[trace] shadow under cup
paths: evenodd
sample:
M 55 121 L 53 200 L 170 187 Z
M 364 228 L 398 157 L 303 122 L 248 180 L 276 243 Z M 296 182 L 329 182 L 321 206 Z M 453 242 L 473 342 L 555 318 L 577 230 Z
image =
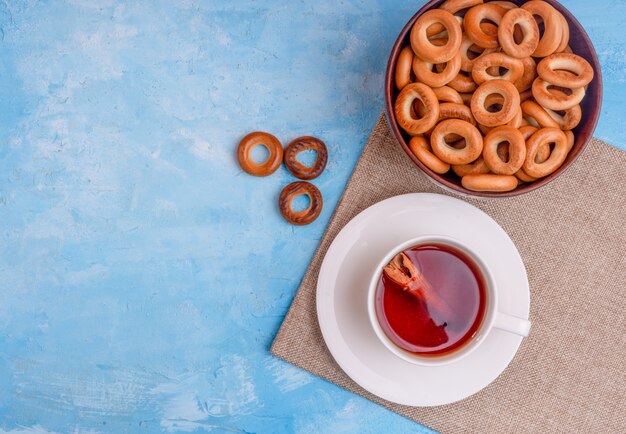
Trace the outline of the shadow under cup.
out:
M 407 241 L 389 252 L 374 270 L 368 293 L 368 311 L 371 324 L 380 341 L 395 355 L 411 363 L 420 365 L 433 366 L 448 364 L 463 358 L 475 350 L 494 327 L 526 337 L 530 327 L 529 321 L 507 315 L 498 311 L 498 299 L 497 288 L 492 274 L 489 269 L 473 249 L 458 240 L 443 236 L 421 236 Z M 383 269 L 399 252 L 404 252 L 413 260 L 419 261 L 418 270 L 422 269 L 424 276 L 442 287 L 441 280 L 474 278 L 475 282 L 467 283 L 477 295 L 468 295 L 468 299 L 447 299 L 447 303 L 439 305 L 450 309 L 447 313 L 450 324 L 446 321 L 446 315 L 430 315 L 428 306 L 440 300 L 428 298 L 418 285 L 415 294 L 401 289 L 383 276 Z M 432 351 L 423 346 L 416 346 L 401 337 L 391 325 L 389 320 L 395 313 L 395 326 L 404 324 L 413 335 L 425 341 L 432 340 L 433 345 L 442 342 L 439 347 L 433 346 Z M 473 275 L 459 268 L 458 264 L 451 269 L 444 269 L 430 258 L 438 257 L 443 258 L 445 254 L 458 258 Z M 452 331 L 455 324 L 468 323 L 462 334 L 457 333 L 454 340 L 448 344 L 445 340 L 448 336 L 444 330 Z M 427 320 L 422 320 L 422 313 L 410 309 L 423 310 L 428 314 Z M 414 256 L 424 248 L 427 256 Z M 400 309 L 393 312 L 385 312 L 384 302 L 387 308 Z M 388 295 L 380 291 L 396 291 Z M 406 300 L 398 304 L 393 300 Z M 439 256 L 432 256 L 430 249 Z M 381 300 L 383 295 L 387 297 L 385 301 Z M 465 316 L 456 319 L 454 315 Z M 452 282 L 447 286 L 455 286 Z M 425 336 L 418 336 L 423 332 Z

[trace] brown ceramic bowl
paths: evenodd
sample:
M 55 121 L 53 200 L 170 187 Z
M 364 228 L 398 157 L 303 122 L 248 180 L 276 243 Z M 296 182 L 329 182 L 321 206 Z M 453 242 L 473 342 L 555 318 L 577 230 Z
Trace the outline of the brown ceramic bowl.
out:
M 466 189 L 461 185 L 461 179 L 451 171 L 443 175 L 435 173 L 418 160 L 409 149 L 408 142 L 411 137 L 398 126 L 393 108 L 394 102 L 399 92 L 396 88 L 394 82 L 396 60 L 402 48 L 408 45 L 411 28 L 419 16 L 430 9 L 438 8 L 445 0 L 431 0 L 422 7 L 409 21 L 402 30 L 393 47 L 386 70 L 385 86 L 386 113 L 392 131 L 397 140 L 407 154 L 417 166 L 437 184 L 454 192 L 481 197 L 507 197 L 514 196 L 534 190 L 545 185 L 563 173 L 579 156 L 591 138 L 597 123 L 601 111 L 602 91 L 602 80 L 600 66 L 595 50 L 589 37 L 581 25 L 576 19 L 563 5 L 553 0 L 544 0 L 563 14 L 570 26 L 570 46 L 574 52 L 587 60 L 593 67 L 595 74 L 593 81 L 588 85 L 586 95 L 581 104 L 583 116 L 581 122 L 573 131 L 575 135 L 575 142 L 572 149 L 561 167 L 548 176 L 531 183 L 522 184 L 512 191 L 504 192 L 479 192 Z M 517 4 L 524 4 L 523 0 L 511 0 Z

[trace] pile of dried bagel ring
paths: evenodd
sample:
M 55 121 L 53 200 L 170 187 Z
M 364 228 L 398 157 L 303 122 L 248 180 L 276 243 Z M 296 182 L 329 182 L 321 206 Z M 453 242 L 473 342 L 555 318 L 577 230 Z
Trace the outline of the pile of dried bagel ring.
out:
M 574 143 L 573 129 L 579 124 L 582 115 L 580 103 L 584 96 L 586 87 L 594 79 L 594 71 L 586 60 L 573 53 L 569 45 L 569 26 L 563 15 L 546 2 L 538 0 L 528 1 L 520 6 L 508 1 L 448 0 L 437 9 L 430 9 L 416 20 L 410 34 L 410 44 L 401 50 L 395 68 L 395 84 L 400 91 L 394 103 L 394 111 L 398 125 L 412 137 L 408 146 L 417 158 L 434 172 L 443 174 L 451 170 L 460 177 L 463 187 L 476 191 L 511 191 L 522 182 L 531 182 L 549 175 L 562 165 Z
M 274 135 L 264 132 L 257 131 L 246 135 L 238 145 L 237 153 L 239 164 L 245 172 L 255 176 L 268 176 L 275 172 L 283 162 L 289 171 L 296 177 L 306 181 L 298 181 L 288 184 L 281 192 L 278 205 L 281 215 L 289 222 L 295 225 L 305 225 L 311 223 L 320 215 L 323 205 L 323 201 L 321 193 L 317 187 L 307 181 L 317 178 L 325 169 L 328 159 L 328 151 L 324 142 L 317 138 L 310 136 L 299 137 L 290 142 L 284 151 L 281 143 Z M 297 155 L 306 150 L 314 150 L 318 154 L 314 166 L 308 167 L 297 160 Z M 269 153 L 268 159 L 261 163 L 254 162 L 250 155 L 252 149 L 259 145 L 265 146 Z M 309 197 L 309 206 L 301 211 L 294 211 L 291 204 L 295 198 L 302 195 Z

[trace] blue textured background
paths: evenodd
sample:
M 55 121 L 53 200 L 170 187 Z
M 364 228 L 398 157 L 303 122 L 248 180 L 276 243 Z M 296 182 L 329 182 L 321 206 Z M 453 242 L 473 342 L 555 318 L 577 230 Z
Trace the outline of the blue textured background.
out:
M 374 122 L 383 107 L 382 81 L 386 58 L 396 34 L 421 3 L 413 1 L 196 1 L 128 2 L 79 0 L 0 2 L 0 433 L 218 432 L 425 432 L 418 425 L 269 356 L 269 347 Z M 261 179 L 243 174 L 234 157 L 235 146 L 244 133 L 258 129 L 271 131 L 284 142 L 303 134 L 318 135 L 330 145 L 331 162 L 316 183 L 325 195 L 325 208 L 319 220 L 307 227 L 289 226 L 278 214 L 275 201 L 282 186 L 294 179 L 282 168 L 272 177 Z M 586 27 L 597 48 L 603 67 L 606 99 L 596 136 L 624 149 L 625 137 L 623 106 L 626 99 L 626 2 L 577 0 L 565 2 Z

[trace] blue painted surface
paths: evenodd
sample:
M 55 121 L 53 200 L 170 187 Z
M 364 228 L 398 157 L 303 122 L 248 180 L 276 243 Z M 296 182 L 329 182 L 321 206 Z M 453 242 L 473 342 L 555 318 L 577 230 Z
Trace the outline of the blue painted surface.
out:
M 420 4 L 413 1 L 226 1 L 127 2 L 79 0 L 1 2 L 0 20 L 0 433 L 78 432 L 101 433 L 140 432 L 427 432 L 416 424 L 269 356 L 269 347 L 383 103 L 382 84 L 386 57 L 397 32 Z M 276 199 L 281 187 L 294 179 L 283 168 L 266 180 L 247 176 L 237 166 L 233 150 L 243 134 L 256 129 L 271 131 L 285 142 L 301 134 L 318 135 L 330 145 L 331 160 L 325 173 L 315 182 L 325 195 L 325 208 L 319 220 L 307 227 L 291 227 L 277 214 Z M 606 99 L 596 136 L 625 149 L 623 103 L 626 99 L 626 1 L 566 1 L 591 34 L 603 66 Z

